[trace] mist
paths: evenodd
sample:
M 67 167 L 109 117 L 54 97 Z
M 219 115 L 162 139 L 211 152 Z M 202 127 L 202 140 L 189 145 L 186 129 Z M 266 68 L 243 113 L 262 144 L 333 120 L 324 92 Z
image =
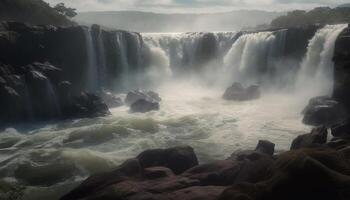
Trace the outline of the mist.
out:
M 74 18 L 77 22 L 85 24 L 99 24 L 107 27 L 140 32 L 190 32 L 213 31 L 231 31 L 252 28 L 258 25 L 264 24 L 268 24 L 275 18 L 286 13 L 283 12 L 275 12 L 252 10 L 244 10 L 240 11 L 235 11 L 219 13 L 203 14 L 166 14 L 146 12 L 130 11 L 99 12 L 88 12 L 80 13 Z

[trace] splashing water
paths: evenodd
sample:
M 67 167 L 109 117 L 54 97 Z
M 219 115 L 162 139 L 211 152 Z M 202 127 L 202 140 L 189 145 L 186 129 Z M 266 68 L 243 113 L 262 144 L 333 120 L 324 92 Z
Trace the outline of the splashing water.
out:
M 338 36 L 348 25 L 340 25 L 328 25 L 318 31 L 309 43 L 306 55 L 302 63 L 296 82 L 296 91 L 300 96 L 304 96 L 306 100 L 307 99 L 317 96 L 325 96 L 323 95 L 331 96 L 333 91 L 333 80 L 334 64 L 332 60 L 335 46 L 335 42 Z
M 297 135 L 309 132 L 310 128 L 301 123 L 301 111 L 306 103 L 298 101 L 301 97 L 293 93 L 265 92 L 261 99 L 245 102 L 231 102 L 222 100 L 221 96 L 225 88 L 234 81 L 242 81 L 248 83 L 262 83 L 267 82 L 271 85 L 277 83 L 270 80 L 276 76 L 281 79 L 280 75 L 286 72 L 281 60 L 280 53 L 284 51 L 286 32 L 284 30 L 275 32 L 248 33 L 239 37 L 236 33 L 214 33 L 142 34 L 150 52 L 150 69 L 146 74 L 158 84 L 152 87 L 162 96 L 161 111 L 142 114 L 132 114 L 128 112 L 129 108 L 125 106 L 111 110 L 112 116 L 90 119 L 84 119 L 45 124 L 20 125 L 6 130 L 0 133 L 0 177 L 7 181 L 27 186 L 24 192 L 26 200 L 57 199 L 89 175 L 112 169 L 123 161 L 151 148 L 165 148 L 181 145 L 193 146 L 201 162 L 206 162 L 218 159 L 224 159 L 237 150 L 254 148 L 259 139 L 269 140 L 276 143 L 277 151 L 288 150 L 291 142 Z M 311 41 L 299 74 L 300 83 L 316 79 L 315 83 L 325 77 L 332 79 L 329 75 L 332 65 L 331 60 L 335 39 L 344 26 L 327 26 L 319 31 Z M 135 74 L 141 62 L 140 37 L 119 32 L 115 40 L 117 48 L 116 57 L 121 68 L 124 87 L 130 90 Z M 89 50 L 89 63 L 97 63 L 91 38 L 88 33 L 87 38 Z M 89 65 L 89 73 L 96 71 L 95 67 Z M 88 75 L 92 82 L 96 79 L 95 74 Z M 202 59 L 201 55 L 208 55 L 209 59 Z M 207 48 L 207 41 L 214 50 Z M 206 83 L 212 81 L 213 84 L 203 84 L 203 78 Z M 324 82 L 325 86 L 330 87 L 329 82 Z M 130 55 L 138 55 L 134 60 Z M 189 78 L 192 74 L 197 78 Z M 316 73 L 310 75 L 310 70 Z

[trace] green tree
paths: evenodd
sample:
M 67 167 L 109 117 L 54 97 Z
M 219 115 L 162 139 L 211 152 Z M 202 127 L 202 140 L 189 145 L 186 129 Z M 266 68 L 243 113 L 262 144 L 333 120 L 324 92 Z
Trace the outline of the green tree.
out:
M 74 8 L 66 7 L 64 3 L 58 3 L 54 8 L 57 12 L 61 14 L 70 18 L 72 18 L 77 15 L 76 9 Z

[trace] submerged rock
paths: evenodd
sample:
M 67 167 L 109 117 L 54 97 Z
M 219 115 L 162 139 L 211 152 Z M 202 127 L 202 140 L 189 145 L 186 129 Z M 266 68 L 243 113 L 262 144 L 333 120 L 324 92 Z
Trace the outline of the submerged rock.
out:
M 149 102 L 155 103 L 159 103 L 162 99 L 160 98 L 158 94 L 152 91 L 135 90 L 128 93 L 126 98 L 125 100 L 125 104 L 130 105 L 131 105 L 135 103 L 139 100 L 145 100 Z
M 121 98 L 114 95 L 111 92 L 103 91 L 100 95 L 103 100 L 107 105 L 110 108 L 114 108 L 122 106 L 124 104 Z
M 343 121 L 347 118 L 348 114 L 345 108 L 342 104 L 335 100 L 329 97 L 325 96 L 320 96 L 322 97 L 318 97 L 312 98 L 307 106 L 303 111 L 304 117 L 302 122 L 308 125 L 319 126 L 325 125 L 324 126 L 330 127 Z
M 160 109 L 160 106 L 158 102 L 154 102 L 143 99 L 140 99 L 138 100 L 130 106 L 130 111 L 134 113 L 138 112 L 140 113 L 144 113 Z
M 233 85 L 226 90 L 223 96 L 224 99 L 226 100 L 243 101 L 247 101 L 256 99 L 260 98 L 261 94 L 260 87 L 256 85 L 249 86 L 248 88 L 244 88 L 241 83 L 234 83 Z

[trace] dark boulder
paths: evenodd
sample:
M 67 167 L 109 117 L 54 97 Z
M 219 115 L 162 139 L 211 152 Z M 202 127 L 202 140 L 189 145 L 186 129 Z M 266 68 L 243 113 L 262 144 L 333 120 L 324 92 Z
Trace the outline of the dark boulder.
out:
M 72 118 L 97 117 L 105 116 L 110 114 L 108 107 L 99 96 L 89 93 L 85 92 L 82 92 L 79 96 L 75 96 L 70 104 L 63 108 L 65 116 L 68 117 Z
M 144 99 L 140 99 L 138 100 L 130 106 L 130 111 L 133 113 L 139 112 L 140 113 L 144 113 L 152 111 L 159 110 L 160 108 L 160 106 L 158 102 L 152 102 Z
M 234 83 L 231 87 L 226 90 L 223 96 L 223 99 L 228 100 L 241 101 L 245 101 L 257 99 L 261 97 L 260 87 L 255 85 L 249 86 L 248 88 L 244 88 L 240 83 Z
M 311 200 L 309 199 L 326 200 L 332 199 L 341 200 L 345 200 L 350 198 L 349 188 L 350 190 L 350 180 L 349 173 L 350 167 L 348 162 L 344 158 L 341 153 L 325 148 L 323 149 L 314 149 L 291 151 L 283 154 L 279 156 L 275 163 L 275 170 L 272 176 L 268 179 L 255 184 L 247 183 L 242 183 L 234 185 L 224 191 L 219 199 L 222 200 L 282 200 L 280 199 L 289 200 Z
M 322 97 L 318 97 L 312 98 L 309 102 L 309 103 L 303 111 L 304 117 L 302 122 L 308 125 L 319 126 L 323 125 L 329 127 L 330 127 L 335 124 L 337 124 L 347 119 L 348 114 L 344 106 L 340 103 L 332 98 L 324 96 L 320 96 Z
M 291 147 L 292 150 L 295 149 L 305 148 L 314 147 L 325 144 L 327 141 L 328 132 L 326 127 L 320 126 L 322 127 L 315 128 L 308 134 L 298 136 L 297 138 L 293 140 Z
M 350 28 L 348 27 L 339 35 L 336 41 L 335 46 L 334 56 L 333 60 L 335 64 L 334 67 L 334 87 L 333 98 L 334 98 L 345 106 L 348 111 L 350 111 Z
M 275 149 L 275 144 L 269 141 L 264 140 L 260 140 L 258 143 L 257 147 L 256 147 L 255 151 L 262 153 L 264 153 L 268 155 L 273 156 Z
M 110 108 L 114 108 L 119 107 L 123 105 L 123 102 L 121 98 L 114 95 L 111 92 L 103 91 L 100 94 L 100 95 L 103 100 L 107 105 Z
M 161 99 L 157 93 L 151 91 L 135 90 L 130 92 L 129 92 L 126 97 L 125 102 L 127 105 L 131 105 L 138 101 L 139 100 L 145 100 L 149 102 L 155 103 L 159 103 L 161 100 Z
M 331 127 L 331 134 L 335 137 L 350 139 L 350 124 L 348 120 L 346 120 L 342 122 Z
M 172 170 L 175 174 L 179 174 L 194 166 L 198 165 L 198 160 L 192 148 L 188 146 L 184 146 L 182 147 L 176 147 L 168 149 L 158 149 L 148 150 L 143 152 L 139 155 L 137 157 L 142 167 L 146 168 L 158 166 L 163 166 L 168 168 Z

